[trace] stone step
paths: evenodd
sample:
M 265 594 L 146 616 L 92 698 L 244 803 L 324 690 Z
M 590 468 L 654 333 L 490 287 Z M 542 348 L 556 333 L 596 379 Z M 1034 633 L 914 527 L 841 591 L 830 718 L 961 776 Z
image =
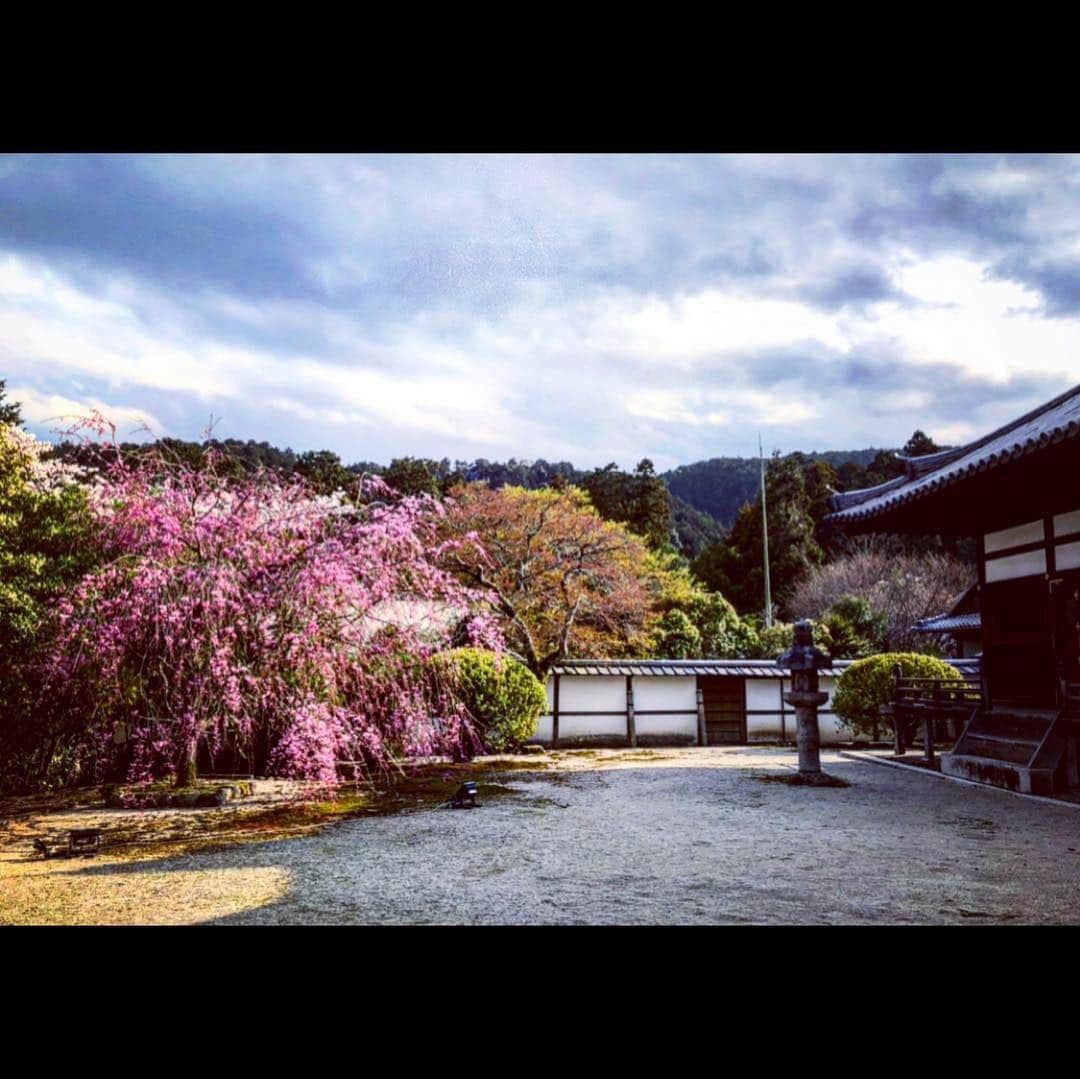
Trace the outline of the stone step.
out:
M 1016 710 L 996 710 L 980 714 L 969 727 L 970 734 L 1014 738 L 1039 743 L 1056 717 L 1056 713 L 1043 711 L 1037 712 L 1023 712 Z
M 1013 738 L 1002 735 L 986 734 L 982 732 L 969 731 L 958 746 L 962 754 L 1027 765 L 1030 761 L 1039 745 L 1038 741 Z
M 940 758 L 942 774 L 953 776 L 1024 793 L 1053 795 L 1053 769 L 1031 769 L 1015 763 L 953 752 L 944 754 Z

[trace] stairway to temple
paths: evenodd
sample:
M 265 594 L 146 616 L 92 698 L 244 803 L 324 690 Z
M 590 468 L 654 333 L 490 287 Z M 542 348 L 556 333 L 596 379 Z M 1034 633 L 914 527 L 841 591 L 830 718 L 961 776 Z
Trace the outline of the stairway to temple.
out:
M 969 723 L 952 751 L 941 756 L 941 769 L 943 773 L 1026 793 L 1052 795 L 1055 790 L 1055 772 L 1058 787 L 1076 784 L 1076 757 L 1067 761 L 1068 740 L 1061 711 L 1015 707 L 999 704 L 989 711 L 978 713 Z

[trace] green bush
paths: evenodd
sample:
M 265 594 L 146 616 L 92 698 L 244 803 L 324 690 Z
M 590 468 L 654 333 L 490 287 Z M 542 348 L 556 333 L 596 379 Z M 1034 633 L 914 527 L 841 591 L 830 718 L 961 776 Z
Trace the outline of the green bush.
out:
M 685 611 L 678 609 L 672 609 L 664 614 L 657 626 L 654 652 L 660 657 L 674 659 L 685 659 L 700 658 L 702 654 L 702 634 Z
M 742 657 L 755 654 L 758 647 L 758 636 L 753 624 L 741 618 L 729 602 L 720 593 L 708 592 L 684 576 L 673 575 L 673 594 L 661 600 L 662 616 L 653 628 L 653 645 L 651 654 L 659 658 L 684 659 Z
M 891 701 L 894 692 L 893 669 L 896 664 L 900 665 L 904 677 L 947 678 L 959 678 L 959 672 L 943 660 L 920 653 L 884 653 L 856 661 L 840 675 L 832 701 L 832 708 L 842 724 L 856 734 L 866 734 L 876 739 L 883 725 L 879 710 L 880 706 Z
M 702 637 L 702 656 L 709 658 L 735 658 L 747 656 L 758 646 L 757 631 L 753 625 L 738 615 L 731 603 L 719 593 L 706 593 L 691 606 L 690 614 Z
M 757 647 L 755 654 L 757 658 L 770 659 L 775 660 L 779 655 L 792 647 L 794 635 L 794 623 L 774 623 L 770 628 L 759 628 Z M 832 655 L 832 640 L 828 625 L 809 619 L 813 635 L 813 645 L 828 655 Z
M 453 694 L 468 710 L 485 745 L 491 752 L 507 752 L 516 749 L 536 732 L 538 719 L 546 704 L 545 688 L 528 668 L 509 657 L 474 648 L 460 648 L 439 654 L 434 659 L 438 673 L 448 678 Z
M 823 616 L 823 624 L 830 634 L 833 644 L 830 653 L 834 658 L 863 658 L 881 651 L 884 646 L 888 625 L 888 616 L 883 612 L 875 613 L 866 599 L 850 594 L 845 594 L 835 601 Z
M 47 788 L 65 781 L 76 755 L 74 747 L 86 727 L 78 708 L 63 714 L 42 703 L 44 682 L 49 674 L 42 661 L 56 627 L 57 599 L 93 565 L 96 558 L 95 528 L 86 491 L 44 458 L 43 445 L 21 430 L 0 421 L 0 790 L 24 792 Z M 13 407 L 3 404 L 3 383 L 0 379 L 0 417 L 10 415 Z

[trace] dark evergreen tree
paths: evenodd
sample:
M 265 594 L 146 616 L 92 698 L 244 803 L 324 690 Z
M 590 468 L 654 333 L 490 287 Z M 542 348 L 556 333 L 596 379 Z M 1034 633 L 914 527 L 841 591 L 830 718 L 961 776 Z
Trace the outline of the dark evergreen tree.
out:
M 921 430 L 916 430 L 901 451 L 904 455 L 914 457 L 923 456 L 941 451 L 945 447 L 940 447 Z
M 5 380 L 0 380 L 0 423 L 15 426 L 21 426 L 22 422 L 21 413 L 21 404 L 6 399 Z
M 768 464 L 765 481 L 767 504 L 771 590 L 776 613 L 783 618 L 788 618 L 786 602 L 796 583 L 811 566 L 823 562 L 825 553 L 815 539 L 811 499 L 800 455 L 794 454 L 783 457 L 776 453 Z M 764 570 L 761 495 L 742 506 L 725 544 L 704 551 L 692 564 L 693 571 L 708 587 L 725 595 L 739 612 L 746 615 L 764 613 Z
M 596 509 L 605 519 L 626 524 L 631 530 L 645 538 L 653 549 L 667 549 L 672 547 L 673 533 L 670 495 L 662 479 L 656 475 L 653 463 L 647 458 L 640 461 L 632 474 L 621 471 L 614 462 L 587 475 L 582 484 Z
M 355 488 L 357 477 L 343 466 L 338 455 L 330 451 L 305 451 L 297 460 L 294 471 L 301 475 L 322 494 L 331 494 L 337 490 L 348 491 L 350 487 Z
M 678 541 L 678 550 L 684 558 L 693 559 L 702 553 L 706 548 L 722 542 L 726 533 L 723 527 L 711 516 L 696 509 L 681 499 L 669 493 L 673 528 Z
M 427 494 L 437 498 L 440 493 L 440 470 L 438 462 L 421 458 L 406 457 L 393 459 L 383 477 L 388 484 L 403 495 Z

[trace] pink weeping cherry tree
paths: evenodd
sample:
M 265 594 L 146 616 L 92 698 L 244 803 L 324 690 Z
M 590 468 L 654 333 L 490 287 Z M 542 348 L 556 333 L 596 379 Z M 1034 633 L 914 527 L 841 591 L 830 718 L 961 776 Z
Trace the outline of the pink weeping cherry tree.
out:
M 210 447 L 197 468 L 166 460 L 158 453 L 123 455 L 112 445 L 109 462 L 94 488 L 92 501 L 106 560 L 61 602 L 48 691 L 57 706 L 82 708 L 87 737 L 83 752 L 90 771 L 100 774 L 116 759 L 118 740 L 124 739 L 130 783 L 172 774 L 178 786 L 193 783 L 200 749 L 213 757 L 225 750 L 250 760 L 253 746 L 262 745 L 269 772 L 332 784 L 342 758 L 379 770 L 401 756 L 443 753 L 466 757 L 480 745 L 466 713 L 434 675 L 429 655 L 464 641 L 499 651 L 503 642 L 493 619 L 482 611 L 481 598 L 439 567 L 449 545 L 437 539 L 441 507 L 428 496 L 399 498 L 376 478 L 361 481 L 356 506 L 338 497 L 318 497 L 303 481 L 261 472 L 236 479 Z M 421 617 L 395 617 L 404 605 Z M 476 545 L 470 536 L 452 545 Z

